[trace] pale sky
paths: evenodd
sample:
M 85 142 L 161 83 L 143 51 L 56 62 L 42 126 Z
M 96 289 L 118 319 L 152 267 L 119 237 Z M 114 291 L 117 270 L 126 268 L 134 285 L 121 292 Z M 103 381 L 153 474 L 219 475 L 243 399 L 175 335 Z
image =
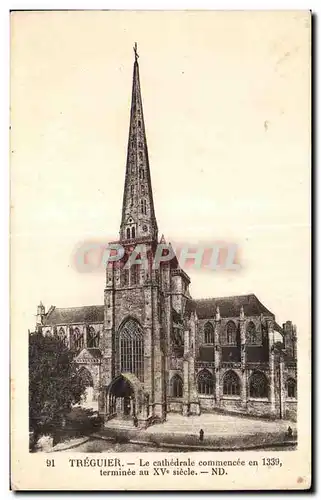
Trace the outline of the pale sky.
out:
M 133 43 L 138 42 L 141 85 L 155 208 L 159 231 L 167 240 L 190 243 L 229 240 L 240 246 L 242 272 L 189 271 L 193 298 L 254 293 L 275 315 L 280 324 L 289 319 L 297 324 L 299 335 L 308 336 L 310 325 L 310 17 L 306 12 L 82 12 L 75 12 L 17 12 L 12 15 L 11 122 L 11 179 L 12 307 L 15 327 L 25 331 L 34 327 L 37 304 L 41 299 L 47 308 L 52 304 L 60 307 L 103 304 L 104 272 L 81 274 L 72 265 L 73 250 L 82 241 L 98 240 L 107 242 L 118 237 L 125 171 L 133 63 Z

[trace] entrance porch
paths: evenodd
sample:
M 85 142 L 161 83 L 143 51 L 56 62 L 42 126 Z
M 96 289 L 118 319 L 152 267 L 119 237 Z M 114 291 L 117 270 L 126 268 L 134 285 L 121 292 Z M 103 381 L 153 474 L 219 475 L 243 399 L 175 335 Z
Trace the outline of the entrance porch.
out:
M 105 406 L 106 422 L 114 418 L 127 420 L 132 419 L 136 426 L 146 428 L 149 424 L 150 416 L 149 399 L 149 395 L 144 392 L 142 384 L 134 374 L 128 373 L 122 373 L 112 381 L 110 385 L 106 388 L 105 395 Z

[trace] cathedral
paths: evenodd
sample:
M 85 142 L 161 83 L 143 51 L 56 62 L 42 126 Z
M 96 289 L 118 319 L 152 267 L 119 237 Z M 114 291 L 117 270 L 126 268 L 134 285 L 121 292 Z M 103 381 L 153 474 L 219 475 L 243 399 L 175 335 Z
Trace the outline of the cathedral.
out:
M 193 300 L 189 292 L 190 278 L 179 264 L 177 257 L 162 261 L 157 268 L 152 263 L 159 243 L 165 243 L 165 237 L 159 238 L 155 212 L 141 95 L 138 56 L 135 49 L 127 159 L 120 229 L 118 242 L 125 252 L 119 261 L 107 261 L 103 305 L 63 308 L 52 306 L 46 311 L 41 302 L 37 309 L 36 331 L 61 337 L 74 353 L 74 360 L 87 385 L 84 404 L 97 409 L 104 418 L 105 424 L 114 417 L 135 418 L 138 426 L 144 428 L 156 422 L 164 421 L 169 412 L 179 412 L 187 417 L 205 412 L 237 413 L 269 418 L 296 418 L 297 400 L 297 329 L 289 320 L 280 327 L 272 314 L 254 294 Z M 146 250 L 146 265 L 129 263 L 137 245 L 143 245 Z

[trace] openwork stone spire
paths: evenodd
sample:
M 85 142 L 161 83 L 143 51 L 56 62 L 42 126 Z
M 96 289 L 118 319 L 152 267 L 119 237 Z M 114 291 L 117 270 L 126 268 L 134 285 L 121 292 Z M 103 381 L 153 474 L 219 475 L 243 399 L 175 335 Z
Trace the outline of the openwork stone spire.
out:
M 135 56 L 133 76 L 131 108 L 126 170 L 125 182 L 123 199 L 122 218 L 120 230 L 120 240 L 138 239 L 145 238 L 143 239 L 157 240 L 157 224 L 155 216 L 150 173 L 146 135 L 140 86 L 137 44 L 135 44 L 134 50 Z

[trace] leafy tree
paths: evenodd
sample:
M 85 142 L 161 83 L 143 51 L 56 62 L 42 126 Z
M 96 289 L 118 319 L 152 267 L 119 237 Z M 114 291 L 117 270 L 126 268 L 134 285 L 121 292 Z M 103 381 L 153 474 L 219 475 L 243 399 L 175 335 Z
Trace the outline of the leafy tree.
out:
M 72 362 L 74 354 L 70 351 L 62 340 L 56 337 L 43 336 L 40 332 L 29 336 L 29 427 L 34 433 L 34 438 L 36 441 L 40 434 L 47 433 L 54 435 L 56 430 L 60 428 L 65 417 L 71 409 L 72 405 L 78 403 L 85 389 L 85 380 L 77 372 L 75 364 Z

